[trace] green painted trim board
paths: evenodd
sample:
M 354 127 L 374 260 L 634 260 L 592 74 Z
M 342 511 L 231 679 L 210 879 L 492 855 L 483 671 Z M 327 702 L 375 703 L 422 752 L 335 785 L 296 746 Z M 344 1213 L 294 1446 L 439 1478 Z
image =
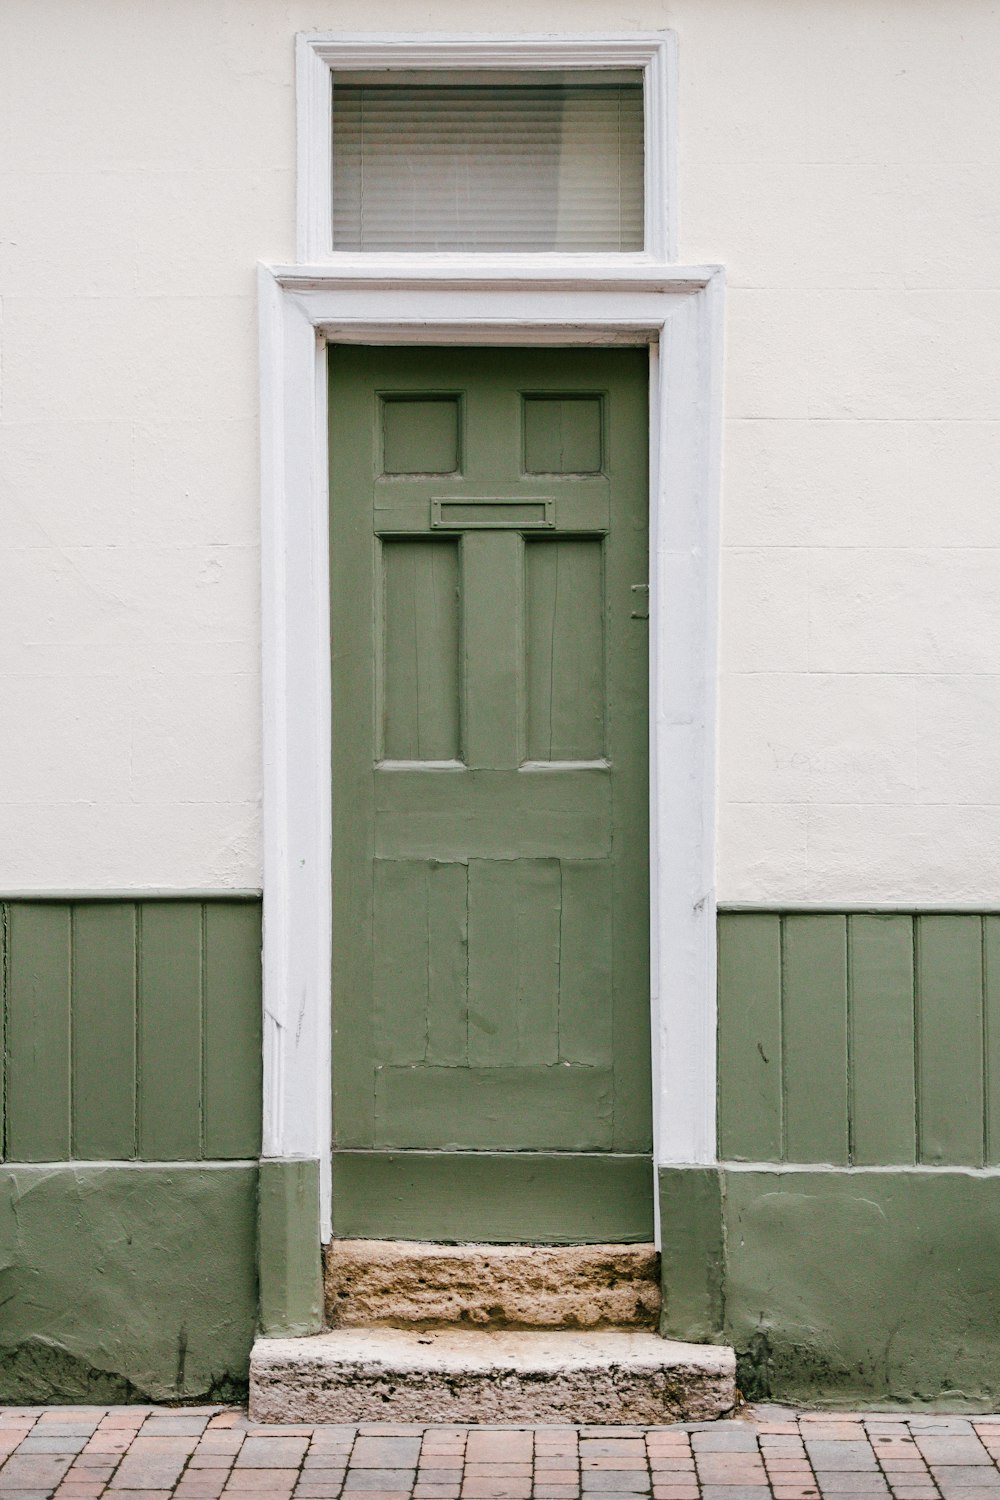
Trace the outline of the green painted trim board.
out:
M 319 1163 L 316 1159 L 298 1158 L 281 1159 L 265 1158 L 260 1161 L 258 1215 L 259 1324 L 261 1333 L 270 1337 L 295 1337 L 318 1333 L 322 1326 L 323 1305 L 319 1205 Z
M 653 1236 L 653 1170 L 650 1156 L 632 1155 L 511 1152 L 342 1152 L 333 1153 L 333 1224 L 335 1237 L 418 1239 L 427 1241 L 566 1244 L 589 1243 L 647 1243 Z

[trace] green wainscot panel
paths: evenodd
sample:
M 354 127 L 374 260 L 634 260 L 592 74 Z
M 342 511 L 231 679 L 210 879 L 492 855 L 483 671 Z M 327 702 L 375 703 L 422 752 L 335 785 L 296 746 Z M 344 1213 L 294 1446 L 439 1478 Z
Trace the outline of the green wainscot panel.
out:
M 719 1145 L 724 1160 L 844 1165 L 993 1165 L 1000 1161 L 1000 916 L 974 913 L 721 912 L 719 918 Z
M 257 1312 L 256 1236 L 257 1168 L 255 1164 L 5 1166 L 0 1171 L 0 1403 L 235 1400 L 244 1394 Z
M 1000 1175 L 994 1170 L 722 1168 L 664 1168 L 660 1173 L 664 1307 L 663 1332 L 670 1337 L 732 1344 L 737 1351 L 739 1387 L 748 1399 L 847 1406 L 935 1406 L 948 1409 L 995 1410 L 1000 1394 Z
M 13 1161 L 249 1159 L 259 1154 L 261 1129 L 261 913 L 258 899 L 219 898 L 200 900 L 13 900 L 0 903 L 4 1083 L 2 1159 Z

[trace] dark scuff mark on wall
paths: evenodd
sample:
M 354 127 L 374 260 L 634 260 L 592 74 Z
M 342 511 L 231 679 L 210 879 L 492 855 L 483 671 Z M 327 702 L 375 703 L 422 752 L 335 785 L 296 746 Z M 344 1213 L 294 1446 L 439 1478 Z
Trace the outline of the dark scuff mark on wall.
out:
M 187 1354 L 188 1337 L 186 1325 L 182 1325 L 178 1337 L 178 1349 L 177 1372 L 175 1384 L 177 1395 L 182 1396 L 184 1389 L 185 1369 Z

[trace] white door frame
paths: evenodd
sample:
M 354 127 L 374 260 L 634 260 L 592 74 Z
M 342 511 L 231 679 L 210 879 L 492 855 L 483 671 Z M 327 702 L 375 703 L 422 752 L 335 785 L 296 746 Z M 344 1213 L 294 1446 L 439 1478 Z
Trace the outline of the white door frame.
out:
M 309 1156 L 321 1161 L 321 1236 L 331 1234 L 331 885 L 332 835 L 330 643 L 326 344 L 332 342 L 449 344 L 648 344 L 650 348 L 650 709 L 651 1011 L 655 1164 L 702 1163 L 716 1159 L 714 813 L 716 642 L 723 276 L 716 267 L 589 265 L 585 275 L 484 265 L 431 268 L 390 276 L 361 260 L 352 266 L 260 267 L 264 755 L 264 1156 Z

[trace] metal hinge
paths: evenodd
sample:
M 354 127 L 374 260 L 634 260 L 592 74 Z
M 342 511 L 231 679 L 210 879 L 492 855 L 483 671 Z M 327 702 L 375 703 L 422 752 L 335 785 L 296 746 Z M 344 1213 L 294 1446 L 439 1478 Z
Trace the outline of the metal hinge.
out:
M 632 601 L 633 605 L 631 615 L 632 619 L 649 619 L 649 584 L 636 584 L 631 587 Z

